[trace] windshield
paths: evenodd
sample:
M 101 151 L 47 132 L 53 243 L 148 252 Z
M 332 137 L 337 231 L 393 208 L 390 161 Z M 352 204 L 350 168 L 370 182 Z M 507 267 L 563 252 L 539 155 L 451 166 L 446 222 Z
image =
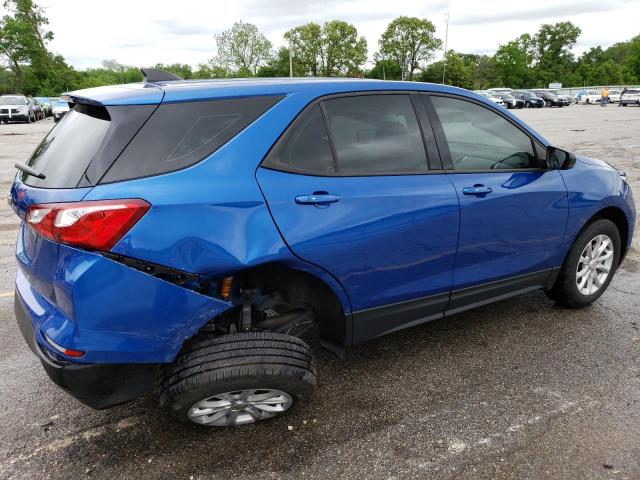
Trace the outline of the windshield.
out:
M 24 105 L 25 103 L 25 97 L 17 96 L 3 96 L 1 97 L 0 98 L 0 105 Z
M 596 91 L 594 90 L 590 90 L 586 93 L 589 95 L 598 95 L 600 94 Z
M 68 103 L 64 101 L 57 101 L 55 104 L 56 107 L 63 107 L 68 108 Z
M 632 89 L 630 89 L 625 92 L 627 94 L 636 94 L 640 93 L 640 90 Z

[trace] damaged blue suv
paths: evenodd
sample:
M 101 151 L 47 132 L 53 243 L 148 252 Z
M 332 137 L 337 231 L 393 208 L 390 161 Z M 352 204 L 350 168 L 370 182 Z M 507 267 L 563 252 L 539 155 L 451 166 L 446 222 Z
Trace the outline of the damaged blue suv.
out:
M 577 156 L 554 147 L 507 111 L 469 91 L 433 84 L 342 79 L 273 79 L 184 81 L 164 71 L 146 70 L 144 83 L 81 90 L 67 95 L 72 110 L 55 126 L 25 163 L 20 163 L 9 201 L 22 221 L 18 236 L 15 312 L 22 334 L 52 380 L 88 406 L 102 409 L 151 393 L 180 420 L 208 426 L 230 426 L 252 423 L 282 414 L 310 396 L 317 378 L 309 339 L 340 355 L 344 348 L 391 332 L 536 289 L 544 289 L 552 299 L 567 307 L 582 307 L 603 294 L 631 243 L 635 215 L 633 199 L 625 175 L 604 162 Z

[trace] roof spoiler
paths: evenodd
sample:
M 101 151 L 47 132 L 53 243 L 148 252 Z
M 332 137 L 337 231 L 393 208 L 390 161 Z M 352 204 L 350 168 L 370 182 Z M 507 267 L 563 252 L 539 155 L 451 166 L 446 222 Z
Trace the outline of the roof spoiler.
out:
M 146 83 L 153 83 L 167 81 L 179 80 L 183 80 L 182 78 L 170 72 L 161 69 L 153 68 L 141 68 L 140 71 L 142 72 L 144 79 L 142 80 Z

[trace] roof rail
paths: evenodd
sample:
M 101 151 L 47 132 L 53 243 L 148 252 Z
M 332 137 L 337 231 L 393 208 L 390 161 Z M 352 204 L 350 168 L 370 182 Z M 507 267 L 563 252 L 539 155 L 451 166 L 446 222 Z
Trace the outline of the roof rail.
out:
M 164 81 L 183 80 L 182 78 L 170 72 L 161 69 L 153 68 L 141 68 L 140 71 L 142 72 L 144 79 L 142 80 L 146 83 L 152 83 Z

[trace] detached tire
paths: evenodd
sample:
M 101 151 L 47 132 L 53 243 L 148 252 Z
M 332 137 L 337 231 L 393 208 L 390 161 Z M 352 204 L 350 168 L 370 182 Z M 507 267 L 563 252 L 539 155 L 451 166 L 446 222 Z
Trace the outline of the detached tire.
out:
M 246 332 L 206 338 L 196 339 L 168 366 L 161 372 L 158 384 L 160 405 L 180 420 L 208 426 L 235 426 L 265 420 L 290 411 L 311 396 L 316 382 L 316 372 L 313 357 L 307 344 L 296 337 L 273 332 Z
M 570 308 L 579 308 L 591 304 L 602 295 L 610 283 L 620 260 L 621 246 L 620 234 L 615 224 L 608 219 L 599 219 L 589 224 L 578 234 L 567 256 L 554 285 L 546 294 L 559 305 Z

